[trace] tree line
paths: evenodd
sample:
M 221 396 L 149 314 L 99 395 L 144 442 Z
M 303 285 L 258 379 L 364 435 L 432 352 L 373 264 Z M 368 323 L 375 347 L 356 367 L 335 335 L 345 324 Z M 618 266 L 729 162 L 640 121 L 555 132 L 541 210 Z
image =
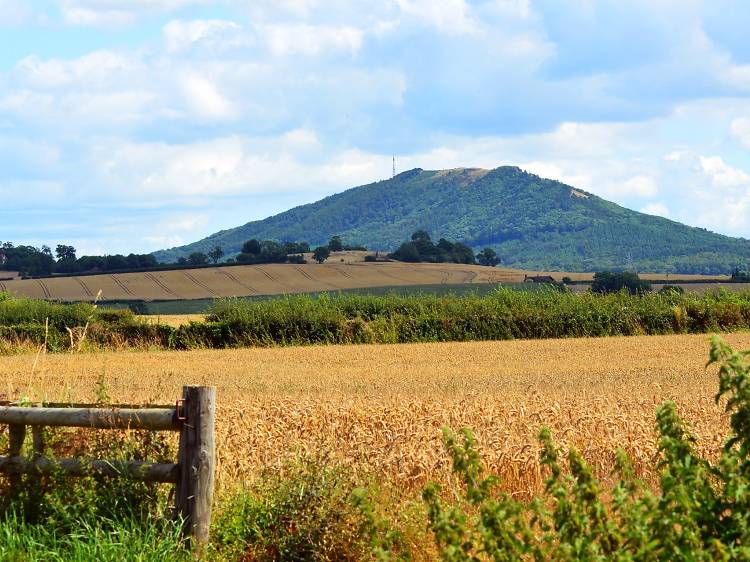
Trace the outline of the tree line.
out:
M 434 263 L 447 263 L 476 264 L 493 267 L 500 263 L 500 259 L 492 248 L 486 247 L 475 255 L 471 247 L 459 242 L 452 242 L 441 237 L 436 245 L 425 230 L 417 230 L 411 236 L 411 240 L 401 244 L 397 250 L 389 254 L 389 258 L 394 260 L 415 263 L 423 262 Z
M 54 251 L 48 246 L 44 245 L 40 248 L 28 245 L 15 245 L 11 242 L 5 242 L 0 245 L 0 270 L 15 271 L 27 276 L 48 275 L 56 273 L 78 273 L 94 271 L 116 271 L 153 268 L 159 265 L 152 254 L 136 254 L 132 253 L 127 255 L 118 254 L 99 256 L 85 256 L 77 257 L 75 247 L 63 244 L 58 244 Z

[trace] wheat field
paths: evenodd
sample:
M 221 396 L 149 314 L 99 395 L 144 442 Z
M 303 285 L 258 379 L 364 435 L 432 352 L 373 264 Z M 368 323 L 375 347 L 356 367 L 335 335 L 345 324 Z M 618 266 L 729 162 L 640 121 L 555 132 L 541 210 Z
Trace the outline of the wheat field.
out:
M 103 383 L 114 402 L 171 403 L 179 396 L 182 384 L 209 384 L 218 386 L 218 416 L 219 486 L 225 489 L 254 478 L 263 466 L 276 465 L 295 453 L 326 449 L 361 473 L 387 480 L 406 494 L 414 494 L 428 479 L 448 479 L 448 463 L 439 439 L 442 426 L 474 428 L 488 466 L 503 478 L 505 489 L 524 498 L 541 490 L 536 434 L 543 424 L 549 426 L 560 445 L 578 447 L 605 480 L 613 465 L 613 450 L 621 445 L 634 457 L 637 473 L 653 482 L 655 474 L 654 410 L 663 400 L 673 399 L 698 436 L 701 451 L 711 454 L 720 446 L 724 420 L 720 409 L 712 400 L 718 386 L 715 373 L 705 371 L 709 337 L 700 335 L 529 341 L 312 347 L 164 352 L 115 352 L 47 355 L 38 359 L 29 354 L 0 357 L 4 383 L 0 397 L 57 400 L 91 401 L 97 382 Z M 750 349 L 750 333 L 727 334 L 726 339 L 737 348 Z
M 526 275 L 551 275 L 559 281 L 565 275 L 575 281 L 590 280 L 593 274 L 531 271 L 457 264 L 411 264 L 395 262 L 369 263 L 362 262 L 365 252 L 337 252 L 325 264 L 272 264 L 93 275 L 36 279 L 0 280 L 0 291 L 7 291 L 18 296 L 65 301 L 92 301 L 100 294 L 101 300 L 175 300 L 302 293 L 363 288 L 443 284 L 486 283 L 522 283 Z M 680 275 L 681 280 L 700 280 L 706 277 L 697 275 Z M 641 277 L 648 279 L 662 279 L 665 275 L 647 274 Z M 707 286 L 699 284 L 694 287 L 703 291 Z

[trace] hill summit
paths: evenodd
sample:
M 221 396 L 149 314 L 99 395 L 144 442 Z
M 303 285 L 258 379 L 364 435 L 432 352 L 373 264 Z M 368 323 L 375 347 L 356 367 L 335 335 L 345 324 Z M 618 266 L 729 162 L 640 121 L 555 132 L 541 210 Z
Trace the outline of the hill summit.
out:
M 390 179 L 354 188 L 267 218 L 216 233 L 192 244 L 154 253 L 159 261 L 171 261 L 195 251 L 206 252 L 218 245 L 228 254 L 237 253 L 243 242 L 252 238 L 284 241 L 305 240 L 313 245 L 324 244 L 334 235 L 340 235 L 345 242 L 383 251 L 393 250 L 417 229 L 427 230 L 435 240 L 441 237 L 462 242 L 476 249 L 489 246 L 497 251 L 504 265 L 518 268 L 569 271 L 587 271 L 633 267 L 642 271 L 692 273 L 726 273 L 736 266 L 750 261 L 750 241 L 721 235 L 666 219 L 629 210 L 592 194 L 554 180 L 544 179 L 515 167 L 504 166 L 492 170 L 465 168 L 431 171 L 418 168 L 401 173 Z

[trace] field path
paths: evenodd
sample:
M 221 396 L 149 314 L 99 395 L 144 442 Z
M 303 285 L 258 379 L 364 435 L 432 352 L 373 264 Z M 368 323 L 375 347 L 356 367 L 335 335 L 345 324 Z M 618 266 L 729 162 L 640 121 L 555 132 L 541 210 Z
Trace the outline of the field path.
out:
M 6 381 L 2 391 L 21 396 L 91 400 L 100 379 L 115 402 L 173 403 L 183 384 L 209 384 L 218 386 L 218 450 L 220 454 L 220 484 L 243 480 L 298 450 L 329 449 L 351 466 L 392 479 L 406 493 L 415 493 L 429 479 L 447 479 L 449 465 L 439 440 L 442 426 L 474 428 L 487 466 L 502 477 L 504 489 L 523 498 L 541 490 L 543 479 L 536 436 L 541 426 L 548 425 L 559 445 L 576 447 L 593 464 L 595 472 L 606 480 L 613 467 L 615 447 L 623 447 L 633 456 L 636 473 L 651 483 L 657 478 L 654 411 L 664 400 L 673 400 L 697 437 L 699 451 L 712 456 L 720 447 L 726 420 L 713 400 L 718 384 L 715 370 L 704 370 L 709 348 L 707 335 L 682 335 L 578 339 L 390 345 L 328 346 L 170 352 L 117 352 L 43 355 L 32 376 L 33 354 L 0 357 L 0 369 Z M 750 349 L 750 333 L 727 334 L 725 338 L 739 349 Z

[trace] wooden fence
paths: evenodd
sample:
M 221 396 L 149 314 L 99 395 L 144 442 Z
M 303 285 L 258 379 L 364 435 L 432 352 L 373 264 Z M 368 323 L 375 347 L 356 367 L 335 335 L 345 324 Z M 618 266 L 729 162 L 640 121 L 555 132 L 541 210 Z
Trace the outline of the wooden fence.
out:
M 0 424 L 9 424 L 9 456 L 0 457 L 0 473 L 9 474 L 11 489 L 18 486 L 22 474 L 37 475 L 59 472 L 69 476 L 100 475 L 111 477 L 125 477 L 152 482 L 172 483 L 176 485 L 175 501 L 176 513 L 184 521 L 183 533 L 199 550 L 208 543 L 215 474 L 215 387 L 184 386 L 182 398 L 173 407 L 92 407 L 85 405 L 42 407 L 0 406 Z M 43 426 L 80 427 L 102 429 L 139 429 L 155 431 L 180 431 L 178 459 L 176 463 L 153 463 L 140 461 L 86 460 L 76 458 L 56 459 L 44 456 Z M 32 427 L 33 455 L 28 457 L 21 456 L 28 426 Z

